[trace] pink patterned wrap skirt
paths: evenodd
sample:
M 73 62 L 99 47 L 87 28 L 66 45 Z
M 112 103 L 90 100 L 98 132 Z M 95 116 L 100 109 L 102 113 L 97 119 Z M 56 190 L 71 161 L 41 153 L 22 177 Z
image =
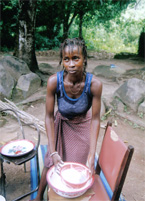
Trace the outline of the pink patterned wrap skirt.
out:
M 57 111 L 55 117 L 54 125 L 55 127 L 55 139 L 56 145 L 55 149 L 59 154 L 64 162 L 76 162 L 84 164 L 86 164 L 90 146 L 90 131 L 91 115 L 91 111 L 89 110 L 86 114 L 82 115 L 76 117 L 72 120 L 65 118 Z M 44 163 L 45 167 L 50 168 L 53 164 L 52 160 L 50 156 L 49 147 L 48 150 L 45 156 L 45 161 Z

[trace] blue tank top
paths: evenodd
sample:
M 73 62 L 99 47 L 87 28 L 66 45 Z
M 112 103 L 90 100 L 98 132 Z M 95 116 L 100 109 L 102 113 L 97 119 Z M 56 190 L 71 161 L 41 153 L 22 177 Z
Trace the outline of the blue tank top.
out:
M 56 94 L 57 92 L 57 97 L 58 109 L 62 116 L 63 116 L 69 119 L 73 119 L 75 117 L 79 115 L 84 114 L 89 110 L 92 105 L 92 95 L 90 89 L 91 82 L 92 78 L 93 75 L 89 73 L 86 73 L 86 77 L 85 84 L 83 91 L 79 98 L 75 99 L 70 98 L 66 93 L 65 90 L 63 82 L 63 77 L 64 71 L 61 71 L 57 73 L 57 89 Z

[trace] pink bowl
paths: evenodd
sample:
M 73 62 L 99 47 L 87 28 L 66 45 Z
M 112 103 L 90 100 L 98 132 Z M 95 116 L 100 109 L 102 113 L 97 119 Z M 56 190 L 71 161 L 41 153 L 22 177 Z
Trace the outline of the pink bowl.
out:
M 82 195 L 93 185 L 94 181 L 94 175 L 92 176 L 91 177 L 85 185 L 81 188 L 73 188 L 66 185 L 62 180 L 61 176 L 56 171 L 55 166 L 52 166 L 48 171 L 46 177 L 47 181 L 49 185 L 53 190 L 54 192 L 63 197 L 68 198 L 74 198 L 78 197 Z M 64 162 L 64 166 L 66 164 L 71 164 L 68 162 Z
M 86 184 L 91 177 L 91 173 L 89 169 L 89 168 L 82 164 L 78 163 L 74 163 L 70 162 L 72 163 L 64 163 L 64 164 L 60 171 L 60 175 L 63 182 L 68 186 L 72 188 L 77 188 L 75 189 L 82 188 Z

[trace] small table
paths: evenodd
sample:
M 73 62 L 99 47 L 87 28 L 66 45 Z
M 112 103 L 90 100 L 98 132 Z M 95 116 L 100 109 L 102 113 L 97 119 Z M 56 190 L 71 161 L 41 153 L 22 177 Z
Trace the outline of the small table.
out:
M 70 200 L 77 201 L 84 201 L 82 200 L 86 201 L 90 201 L 88 200 L 95 194 L 92 188 L 88 189 L 86 193 L 79 197 L 75 198 L 71 199 L 73 198 L 65 198 L 61 196 L 60 196 L 57 194 L 50 188 L 48 191 L 49 201 L 60 201 L 58 200 L 63 201 L 72 201 Z
M 58 200 L 65 201 L 73 201 L 71 200 L 76 201 L 97 201 L 101 200 L 102 196 L 104 199 L 102 200 L 110 200 L 109 196 L 103 185 L 101 181 L 101 178 L 96 173 L 94 182 L 92 186 L 92 187 L 87 190 L 82 196 L 75 198 L 71 199 L 69 198 L 65 198 L 58 195 L 50 188 L 48 192 L 49 200 L 50 201 L 60 201 Z

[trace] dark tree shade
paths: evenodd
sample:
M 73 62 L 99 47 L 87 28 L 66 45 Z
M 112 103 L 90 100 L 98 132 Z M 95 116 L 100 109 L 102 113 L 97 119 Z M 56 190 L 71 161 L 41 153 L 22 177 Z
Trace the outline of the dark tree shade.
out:
M 138 54 L 139 56 L 144 58 L 145 60 L 145 32 L 144 31 L 140 34 L 139 43 Z

